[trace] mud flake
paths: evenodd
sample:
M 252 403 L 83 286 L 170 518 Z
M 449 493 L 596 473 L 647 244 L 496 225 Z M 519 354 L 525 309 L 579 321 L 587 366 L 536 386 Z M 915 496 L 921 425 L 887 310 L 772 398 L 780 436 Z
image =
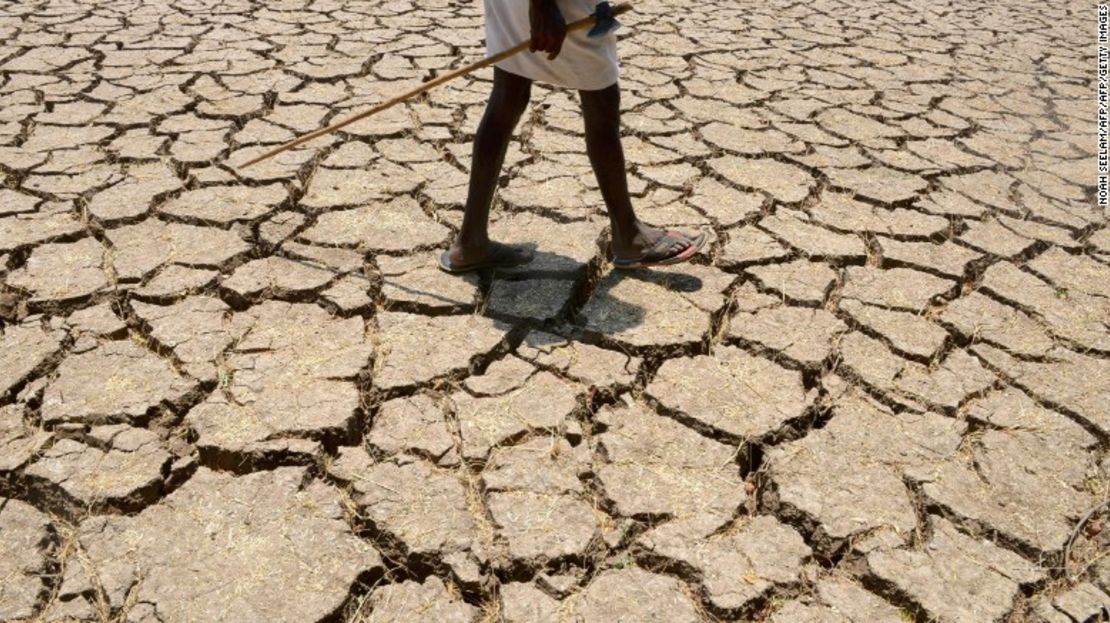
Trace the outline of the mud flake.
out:
M 731 319 L 727 336 L 755 343 L 778 352 L 801 363 L 811 365 L 820 364 L 832 351 L 839 335 L 847 331 L 848 327 L 831 313 L 820 309 L 786 306 L 777 306 L 758 310 L 753 313 L 741 312 Z
M 23 267 L 9 275 L 7 283 L 31 292 L 31 302 L 46 303 L 62 303 L 80 300 L 108 288 L 108 276 L 102 268 L 104 249 L 98 240 L 88 238 L 78 242 L 54 244 L 45 244 L 31 252 L 31 256 Z
M 186 192 L 159 207 L 159 211 L 171 215 L 216 224 L 224 225 L 236 222 L 257 220 L 275 210 L 277 206 L 287 199 L 287 190 L 281 184 L 271 184 L 258 187 L 234 186 L 210 186 Z
M 138 602 L 156 606 L 159 617 L 169 620 L 204 619 L 234 621 L 294 621 L 317 620 L 339 610 L 356 579 L 363 573 L 382 572 L 380 556 L 365 541 L 352 535 L 345 519 L 337 490 L 317 480 L 305 486 L 305 469 L 288 467 L 236 477 L 201 468 L 188 482 L 155 505 L 134 516 L 95 517 L 82 523 L 77 536 L 112 608 L 122 608 L 133 586 Z M 166 534 L 172 534 L 177 547 L 166 547 Z M 68 592 L 63 584 L 62 597 Z
M 516 267 L 497 270 L 496 276 L 535 273 L 559 273 L 571 278 L 578 276 L 598 252 L 598 240 L 603 228 L 602 223 L 597 219 L 560 223 L 538 215 L 527 213 L 504 215 L 491 224 L 490 234 L 493 239 L 508 244 L 515 244 L 535 247 L 535 256 L 530 263 Z
M 406 453 L 425 457 L 442 465 L 456 464 L 458 460 L 454 441 L 446 420 L 444 406 L 436 399 L 426 394 L 418 394 L 412 397 L 393 399 L 382 404 L 367 437 L 370 447 L 387 455 Z
M 929 616 L 944 621 L 993 621 L 1001 618 L 1010 611 L 1021 586 L 1043 579 L 1045 572 L 1011 552 L 1002 549 L 984 540 L 978 540 L 962 534 L 948 521 L 939 517 L 931 517 L 934 527 L 933 537 L 923 550 L 897 549 L 884 549 L 871 553 L 867 558 L 872 575 L 902 591 L 922 607 Z
M 983 276 L 982 289 L 986 292 L 1012 301 L 1037 314 L 1049 327 L 1054 334 L 1080 343 L 1090 347 L 1110 350 L 1110 334 L 1106 330 L 1106 325 L 1110 320 L 1110 307 L 1104 297 L 1091 296 L 1082 291 L 1062 291 L 1008 262 L 1000 262 L 990 266 Z
M 168 140 L 168 137 L 152 135 L 148 129 L 138 129 L 128 131 L 111 141 L 107 146 L 108 151 L 113 153 L 122 158 L 143 159 L 159 153 Z M 144 166 L 141 170 L 154 171 L 159 168 L 153 166 Z M 133 206 L 125 208 L 131 210 L 137 209 Z
M 1110 298 L 1110 267 L 1096 261 L 1085 255 L 1072 255 L 1058 248 L 1052 248 L 1029 262 L 1028 267 L 1037 273 L 1047 278 L 1058 287 L 1070 292 L 1081 292 L 1095 297 Z
M 800 303 L 819 305 L 824 301 L 826 293 L 837 278 L 836 272 L 826 264 L 801 259 L 785 263 L 750 267 L 744 270 L 761 281 L 765 288 L 776 291 L 784 297 Z
M 880 342 L 857 332 L 846 334 L 841 343 L 842 362 L 865 382 L 883 391 L 889 391 L 905 397 L 904 401 L 912 405 L 921 400 L 937 408 L 955 409 L 969 396 L 982 392 L 996 382 L 997 378 L 966 351 L 954 351 L 943 361 L 930 366 L 908 361 L 894 355 Z
M 176 357 L 184 364 L 187 371 L 196 378 L 209 381 L 216 380 L 217 375 L 216 358 L 228 348 L 237 337 L 228 325 L 229 307 L 219 299 L 198 295 L 168 306 L 151 305 L 136 301 L 131 304 L 135 312 L 151 329 L 151 337 L 165 347 L 171 349 Z
M 919 315 L 907 312 L 890 310 L 860 302 L 854 299 L 844 299 L 839 307 L 853 317 L 856 321 L 889 340 L 894 348 L 929 361 L 940 349 L 948 337 L 947 331 Z
M 975 354 L 981 357 L 1020 387 L 1025 388 L 1035 395 L 1069 409 L 1095 425 L 1101 431 L 1110 433 L 1110 389 L 1103 379 L 1110 378 L 1110 364 L 1106 360 L 1080 354 L 1070 350 L 1058 347 L 1047 353 L 1045 362 L 1022 361 L 990 345 L 980 344 L 972 348 Z
M 14 214 L 32 212 L 43 202 L 39 198 L 6 188 L 0 190 L 0 216 L 8 216 Z
M 770 159 L 762 158 L 745 159 L 732 156 L 726 156 L 709 161 L 709 166 L 730 182 L 742 187 L 765 192 L 778 201 L 785 203 L 797 203 L 806 198 L 815 184 L 813 178 L 802 168 Z
M 100 337 L 119 338 L 126 335 L 128 328 L 125 322 L 114 312 L 110 303 L 103 303 L 98 305 L 77 311 L 70 315 L 66 320 L 66 324 L 72 333 L 80 334 L 85 333 Z
M 791 252 L 771 236 L 761 230 L 751 226 L 746 226 L 728 231 L 728 242 L 723 246 L 720 264 L 727 267 L 734 267 L 752 264 L 769 262 L 789 257 Z
M 1048 623 L 1069 623 L 1073 621 L 1095 621 L 1106 612 L 1106 604 L 1110 603 L 1110 595 L 1105 592 L 1090 582 L 1083 582 L 1060 594 L 1051 597 L 1045 596 L 1035 609 L 1035 613 Z
M 377 360 L 373 383 L 383 389 L 402 387 L 426 382 L 432 379 L 468 367 L 475 356 L 488 353 L 501 342 L 505 333 L 495 321 L 475 316 L 449 316 L 431 317 L 401 312 L 386 312 L 378 315 Z
M 34 245 L 76 235 L 84 231 L 84 226 L 72 213 L 72 205 L 67 202 L 50 202 L 39 207 L 38 211 L 20 212 L 0 218 L 0 252 L 12 251 Z M 1 210 L 7 210 L 4 206 Z
M 371 463 L 362 448 L 344 449 L 330 470 L 341 480 L 349 481 L 352 488 L 352 497 L 362 516 L 378 529 L 403 543 L 410 554 L 443 556 L 453 553 L 470 551 L 480 539 L 477 525 L 469 510 L 466 488 L 455 472 L 438 469 L 423 461 L 396 464 L 391 462 Z
M 805 145 L 787 134 L 772 128 L 755 130 L 724 123 L 714 122 L 700 129 L 706 141 L 729 152 L 745 155 L 761 155 L 777 153 L 797 153 L 805 151 Z
M 892 268 L 884 270 L 872 267 L 859 267 L 853 266 L 848 268 L 842 295 L 846 299 L 855 299 L 872 305 L 915 312 L 924 310 L 931 300 L 955 287 L 955 283 L 923 272 L 904 268 Z
M 924 214 L 903 208 L 887 209 L 874 206 L 854 199 L 842 193 L 825 192 L 818 203 L 809 210 L 815 220 L 838 229 L 898 236 L 931 236 L 945 232 L 949 225 L 947 220 L 938 216 Z
M 501 615 L 506 623 L 557 623 L 560 619 L 560 603 L 533 585 L 516 582 L 501 585 L 499 593 L 501 601 Z
M 181 188 L 182 182 L 167 164 L 141 164 L 130 167 L 125 178 L 112 186 L 95 194 L 88 202 L 87 208 L 90 215 L 102 222 L 107 223 L 141 216 L 149 212 L 156 196 Z
M 585 329 L 634 346 L 662 346 L 693 342 L 701 339 L 709 328 L 710 314 L 725 304 L 724 291 L 736 277 L 716 269 L 695 265 L 677 267 L 653 270 L 613 271 L 604 277 L 581 312 L 585 322 Z
M 937 138 L 930 138 L 919 141 L 911 141 L 906 144 L 909 150 L 921 157 L 931 161 L 948 170 L 955 170 L 975 167 L 990 166 L 993 162 L 972 154 L 959 148 L 956 142 Z
M 248 251 L 251 247 L 234 232 L 216 228 L 165 222 L 151 218 L 137 224 L 110 230 L 106 234 L 113 247 L 111 258 L 113 268 L 121 281 L 134 281 L 142 279 L 164 264 L 173 263 L 185 265 L 195 268 L 217 268 L 229 260 Z
M 5 580 L 0 585 L 0 618 L 7 620 L 30 620 L 34 618 L 40 598 L 46 591 L 46 586 L 38 576 L 48 573 L 48 559 L 44 549 L 50 538 L 51 529 L 48 517 L 27 504 L 14 499 L 0 498 L 0 532 L 5 536 L 0 541 L 0 576 Z
M 304 197 L 300 201 L 301 205 L 312 210 L 322 210 L 339 207 L 364 205 L 371 201 L 381 201 L 391 196 L 405 195 L 415 190 L 419 182 L 417 176 L 409 169 L 401 165 L 383 161 L 378 161 L 368 168 L 360 169 L 341 169 L 321 168 L 315 171 L 307 186 Z M 368 215 L 370 222 L 377 220 L 379 216 Z
M 916 201 L 914 205 L 923 211 L 943 217 L 972 218 L 979 218 L 986 214 L 987 208 L 963 195 L 949 190 L 936 190 Z
M 697 208 L 710 218 L 714 219 L 722 226 L 727 227 L 732 226 L 759 212 L 766 198 L 757 193 L 740 191 L 724 184 L 710 177 L 701 177 L 693 186 L 693 193 L 688 202 Z
M 1015 353 L 1036 356 L 1043 356 L 1055 346 L 1055 342 L 1040 324 L 1028 315 L 1016 308 L 998 302 L 978 292 L 972 292 L 966 296 L 956 299 L 947 305 L 939 318 L 940 322 L 951 325 L 959 331 L 976 341 L 985 340 L 1001 346 Z
M 955 456 L 938 465 L 922 469 L 914 476 L 921 479 L 923 492 L 929 499 L 961 516 L 972 519 L 1048 555 L 1062 550 L 1074 523 L 1095 501 L 1085 487 L 1086 474 L 1094 467 L 1088 451 L 1096 444 L 1095 438 L 1063 416 L 1040 407 L 1019 390 L 1008 390 L 972 402 L 965 411 L 969 419 L 988 423 L 996 427 L 984 431 L 969 450 L 973 457 Z M 1042 492 L 1062 489 L 1062 494 L 1047 496 Z
M 772 623 L 861 623 L 865 621 L 877 623 L 901 623 L 905 621 L 900 610 L 874 594 L 847 580 L 830 578 L 818 581 L 816 594 L 807 601 L 801 599 L 788 602 L 775 611 L 770 620 Z
M 364 258 L 361 254 L 353 250 L 328 246 L 320 246 L 304 244 L 294 241 L 287 241 L 280 247 L 285 257 L 294 261 L 306 263 L 337 274 L 345 274 L 361 270 L 364 264 Z
M 531 180 L 522 175 L 503 190 L 501 196 L 508 204 L 519 209 L 554 210 L 580 217 L 591 212 L 596 204 L 583 181 L 576 177 L 568 175 L 552 177 L 541 181 Z M 632 193 L 638 195 L 643 193 L 641 180 L 641 190 L 635 190 L 636 178 L 632 178 Z M 633 153 L 628 150 L 628 156 L 632 157 Z
M 1036 241 L 1017 234 L 1000 224 L 998 220 L 987 220 L 989 221 L 972 222 L 967 231 L 960 235 L 959 240 L 975 249 L 1001 257 L 1013 257 L 1021 254 L 1032 247 Z
M 247 298 L 315 292 L 325 286 L 336 276 L 331 271 L 325 270 L 307 262 L 288 259 L 283 257 L 272 256 L 249 262 L 236 269 L 234 273 L 223 281 L 222 286 L 242 297 Z
M 175 298 L 190 293 L 197 292 L 213 284 L 216 280 L 219 274 L 216 270 L 207 270 L 172 264 L 165 267 L 143 285 L 133 289 L 134 294 L 140 297 L 155 298 Z
M 488 503 L 493 523 L 506 541 L 509 556 L 515 560 L 539 561 L 558 560 L 570 556 L 580 557 L 585 554 L 597 531 L 596 516 L 592 506 L 584 500 L 562 495 L 554 495 L 524 491 L 489 493 Z
M 240 338 L 226 356 L 220 372 L 226 376 L 223 386 L 189 412 L 185 420 L 197 433 L 202 459 L 219 463 L 224 460 L 254 459 L 286 447 L 284 440 L 309 440 L 345 438 L 353 425 L 359 398 L 354 379 L 369 363 L 372 346 L 360 318 L 341 319 L 333 317 L 317 306 L 269 301 L 236 315 L 231 321 L 230 332 Z M 301 448 L 316 448 L 301 443 Z
M 694 623 L 701 620 L 693 603 L 683 590 L 683 585 L 674 578 L 650 573 L 635 567 L 620 569 L 609 569 L 599 573 L 583 591 L 568 600 L 573 618 L 585 621 L 636 621 L 646 623 Z
M 836 134 L 866 145 L 875 145 L 880 146 L 886 143 L 884 139 L 899 138 L 905 133 L 900 129 L 844 109 L 830 109 L 818 113 L 816 118 L 823 128 Z
M 512 438 L 533 430 L 556 430 L 576 407 L 576 391 L 571 385 L 546 372 L 541 372 L 530 377 L 518 387 L 494 396 L 476 398 L 462 392 L 457 392 L 451 396 L 462 439 L 462 451 L 465 459 L 484 459 L 490 449 Z
M 377 588 L 361 607 L 370 610 L 368 614 L 357 616 L 351 619 L 352 623 L 386 623 L 396 621 L 404 621 L 414 623 L 468 623 L 476 619 L 479 613 L 478 609 L 449 593 L 442 580 L 432 575 L 421 584 L 413 581 L 387 585 Z
M 864 156 L 859 148 L 854 146 L 841 147 L 820 145 L 815 145 L 812 154 L 792 156 L 792 160 L 810 167 L 822 169 L 829 168 L 854 168 L 861 167 L 871 164 L 871 160 Z
M 541 321 L 556 317 L 567 307 L 576 289 L 577 281 L 569 279 L 532 279 L 518 280 L 496 279 L 491 287 L 485 310 L 486 314 L 495 317 L 503 317 Z
M 774 214 L 760 219 L 759 226 L 777 236 L 809 257 L 832 257 L 863 258 L 867 255 L 863 240 L 855 235 L 834 232 L 814 223 L 805 221 L 796 214 L 782 209 Z
M 71 439 L 60 439 L 24 470 L 26 476 L 48 482 L 62 491 L 80 508 L 133 510 L 154 500 L 160 492 L 163 481 L 162 470 L 173 459 L 156 434 L 149 431 L 124 425 L 92 428 L 88 435 L 92 443 L 84 443 Z M 44 497 L 51 497 L 51 491 L 43 491 Z
M 645 392 L 667 408 L 676 410 L 704 425 L 739 438 L 757 437 L 776 431 L 789 421 L 801 416 L 811 399 L 803 388 L 801 376 L 798 372 L 786 369 L 768 360 L 749 355 L 735 347 L 723 346 L 710 355 L 666 360 Z
M 963 276 L 970 262 L 981 257 L 981 254 L 949 241 L 938 244 L 926 242 L 906 242 L 879 236 L 877 240 L 882 250 L 884 261 L 889 260 L 930 269 L 950 278 L 959 279 Z
M 598 420 L 609 428 L 596 437 L 598 458 L 595 462 L 595 473 L 605 495 L 620 516 L 669 516 L 677 518 L 710 517 L 724 522 L 745 500 L 744 486 L 734 459 L 736 449 L 698 434 L 670 418 L 656 415 L 637 403 L 626 403 L 616 407 L 606 406 L 598 414 Z
M 643 166 L 638 169 L 638 175 L 651 182 L 668 187 L 681 189 L 700 176 L 702 172 L 696 167 L 687 163 L 655 166 Z
M 770 450 L 765 458 L 774 494 L 773 502 L 784 512 L 799 513 L 815 522 L 818 529 L 814 542 L 822 553 L 834 552 L 849 538 L 880 528 L 892 528 L 900 542 L 907 540 L 916 526 L 912 499 L 902 480 L 902 473 L 912 467 L 928 468 L 956 451 L 966 426 L 954 420 L 932 414 L 893 413 L 852 393 L 833 406 L 834 414 L 826 427 L 812 432 L 803 439 L 785 443 Z
M 51 45 L 43 45 L 39 47 L 29 48 L 21 54 L 6 62 L 2 66 L 5 71 L 14 72 L 48 73 L 53 70 L 93 57 L 90 51 L 76 47 L 66 47 Z
M 946 177 L 942 179 L 943 186 L 951 190 L 961 194 L 981 204 L 1004 210 L 1013 210 L 1015 206 L 1010 196 L 1010 188 L 1016 181 L 1007 174 L 990 171 L 980 171 L 981 172 Z
M 530 332 L 516 351 L 519 356 L 542 367 L 555 369 L 588 385 L 599 387 L 618 385 L 631 385 L 641 364 L 641 358 L 615 351 L 601 348 L 541 331 Z
M 477 274 L 452 275 L 445 273 L 438 267 L 434 253 L 418 253 L 412 256 L 398 257 L 382 255 L 376 257 L 382 280 L 381 293 L 387 307 L 402 307 L 411 306 L 431 312 L 473 310 L 479 294 L 479 279 Z
M 17 403 L 0 407 L 0 478 L 5 477 L 24 466 L 27 462 L 33 459 L 52 437 L 52 433 L 29 426 L 24 420 L 23 407 Z
M 322 214 L 314 225 L 300 235 L 303 239 L 314 244 L 345 246 L 356 248 L 362 251 L 410 251 L 438 244 L 447 237 L 448 229 L 427 216 L 415 201 L 405 196 L 389 202 L 342 210 L 334 210 Z
M 749 520 L 739 519 L 740 526 L 720 535 L 703 535 L 696 532 L 690 533 L 687 526 L 680 522 L 673 522 L 651 530 L 636 542 L 652 555 L 676 561 L 695 570 L 700 576 L 710 603 L 718 610 L 737 612 L 764 596 L 774 588 L 783 588 L 801 583 L 802 564 L 812 554 L 799 533 L 770 516 L 759 516 Z
M 37 322 L 24 322 L 23 324 L 7 326 L 0 338 L 0 395 L 6 394 L 25 380 L 41 365 L 61 351 L 64 334 L 59 331 L 48 331 Z
M 43 399 L 42 416 L 44 423 L 80 422 L 85 423 L 130 422 L 143 417 L 152 408 L 164 403 L 176 403 L 196 388 L 195 382 L 177 373 L 168 362 L 130 341 L 102 343 L 92 350 L 68 356 L 59 366 L 57 378 L 47 385 Z
M 297 212 L 287 211 L 282 211 L 274 214 L 259 225 L 258 232 L 260 240 L 267 244 L 275 247 L 279 246 L 291 236 L 302 226 L 306 219 L 305 215 Z
M 864 169 L 850 169 L 832 168 L 823 170 L 833 186 L 851 191 L 858 196 L 889 204 L 911 200 L 929 186 L 925 178 L 877 165 Z
M 320 296 L 323 300 L 332 305 L 342 314 L 349 315 L 362 313 L 368 310 L 373 304 L 368 292 L 370 284 L 366 278 L 361 275 L 352 274 L 341 277 L 330 287 L 322 292 Z
M 1077 242 L 1072 231 L 1061 227 L 1045 224 L 1034 220 L 1014 218 L 1000 214 L 997 221 L 1019 236 L 1057 246 L 1049 250 L 1050 254 L 1054 252 L 1061 253 L 1063 249 L 1076 250 L 1083 246 Z
M 583 556 L 598 531 L 597 516 L 578 478 L 578 474 L 589 472 L 582 453 L 584 448 L 572 448 L 566 441 L 556 437 L 539 438 L 521 445 L 495 450 L 485 468 L 482 478 L 493 523 L 507 543 L 508 553 L 514 560 L 537 561 L 554 561 L 569 556 Z

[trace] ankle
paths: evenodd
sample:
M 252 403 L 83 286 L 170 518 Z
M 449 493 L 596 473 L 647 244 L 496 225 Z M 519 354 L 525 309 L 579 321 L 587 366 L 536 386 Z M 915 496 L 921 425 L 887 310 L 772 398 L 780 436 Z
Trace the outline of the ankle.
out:
M 619 219 L 610 217 L 610 226 L 612 235 L 615 239 L 626 240 L 630 240 L 635 237 L 640 230 L 640 222 L 634 218 L 621 218 Z
M 454 246 L 469 249 L 482 248 L 488 245 L 490 241 L 488 235 L 483 233 L 473 233 L 461 234 L 455 238 Z

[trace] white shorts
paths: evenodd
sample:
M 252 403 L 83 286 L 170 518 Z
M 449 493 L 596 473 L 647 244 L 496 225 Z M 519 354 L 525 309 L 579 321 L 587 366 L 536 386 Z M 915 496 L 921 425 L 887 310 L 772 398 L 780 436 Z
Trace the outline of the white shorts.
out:
M 588 38 L 587 29 L 568 34 L 559 56 L 553 61 L 547 59 L 547 53 L 524 51 L 496 64 L 501 69 L 533 80 L 579 90 L 596 90 L 605 88 L 617 82 L 619 74 L 616 46 L 616 35 L 612 32 L 597 38 Z M 484 0 L 487 58 L 496 54 L 532 37 L 529 14 L 530 0 Z M 596 0 L 556 0 L 567 24 L 593 14 Z

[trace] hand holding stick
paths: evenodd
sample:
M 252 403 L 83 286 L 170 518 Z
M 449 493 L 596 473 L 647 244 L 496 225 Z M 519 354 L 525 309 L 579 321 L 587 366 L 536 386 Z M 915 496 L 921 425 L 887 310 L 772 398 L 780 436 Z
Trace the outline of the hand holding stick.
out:
M 443 75 L 427 80 L 418 87 L 360 113 L 324 128 L 311 132 L 270 150 L 242 164 L 238 168 L 245 168 L 291 149 L 319 137 L 333 133 L 344 127 L 383 111 L 425 92 L 439 85 L 499 62 L 532 47 L 533 41 L 529 39 L 495 55 Z M 593 27 L 598 24 L 596 13 L 566 25 L 567 33 Z M 626 2 L 613 7 L 608 17 L 619 15 L 631 10 L 632 6 Z M 609 19 L 612 24 L 617 23 Z

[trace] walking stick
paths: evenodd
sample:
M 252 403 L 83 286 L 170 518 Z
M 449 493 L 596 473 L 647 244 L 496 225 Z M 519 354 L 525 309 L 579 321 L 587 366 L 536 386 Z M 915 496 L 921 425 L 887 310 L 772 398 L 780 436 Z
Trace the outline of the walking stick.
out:
M 499 62 L 530 48 L 532 41 L 529 39 L 495 55 L 443 75 L 427 80 L 417 87 L 372 108 L 331 125 L 304 135 L 270 150 L 242 164 L 239 168 L 245 168 L 291 149 L 321 136 L 333 133 L 346 126 L 383 111 L 447 82 Z M 593 14 L 567 25 L 567 33 L 593 27 L 589 36 L 596 36 L 604 34 L 615 28 L 617 24 L 613 17 L 631 10 L 632 6 L 627 3 L 621 3 L 608 10 L 599 9 Z

